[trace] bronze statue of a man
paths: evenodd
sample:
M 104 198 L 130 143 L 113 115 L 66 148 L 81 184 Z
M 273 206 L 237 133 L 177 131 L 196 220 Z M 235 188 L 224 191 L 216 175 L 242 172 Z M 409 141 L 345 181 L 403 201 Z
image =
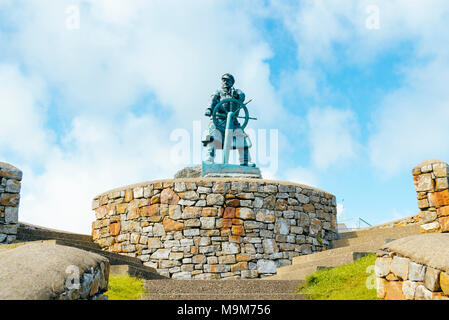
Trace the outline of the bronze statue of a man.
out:
M 202 142 L 207 151 L 207 158 L 205 162 L 210 164 L 214 163 L 215 153 L 215 149 L 223 149 L 223 145 L 225 134 L 224 130 L 226 122 L 226 113 L 218 109 L 216 112 L 224 125 L 217 127 L 212 120 L 212 116 L 216 105 L 221 101 L 225 99 L 232 98 L 237 100 L 243 103 L 245 99 L 245 94 L 240 90 L 233 87 L 235 80 L 231 74 L 227 73 L 222 76 L 222 87 L 213 94 L 211 98 L 210 106 L 206 109 L 205 116 L 210 117 L 209 127 L 203 136 Z M 255 164 L 250 162 L 250 155 L 248 150 L 252 145 L 249 136 L 244 132 L 236 118 L 234 118 L 233 128 L 232 132 L 233 140 L 232 149 L 237 149 L 239 153 L 239 165 L 255 167 Z

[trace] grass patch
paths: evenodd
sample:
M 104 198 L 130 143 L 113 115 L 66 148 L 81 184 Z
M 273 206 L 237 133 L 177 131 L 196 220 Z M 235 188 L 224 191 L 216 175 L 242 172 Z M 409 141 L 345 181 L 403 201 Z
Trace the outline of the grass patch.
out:
M 375 254 L 370 254 L 350 264 L 328 269 L 319 270 L 312 274 L 306 277 L 305 285 L 299 289 L 299 293 L 309 294 L 309 300 L 378 300 L 376 289 L 367 289 L 367 280 L 371 285 L 375 284 L 374 267 L 367 268 L 374 265 L 376 258 Z
M 116 275 L 110 274 L 109 277 L 108 291 L 105 293 L 108 297 L 109 300 L 137 300 L 141 299 L 141 294 L 145 293 L 144 286 L 144 279 L 137 278 L 126 275 Z

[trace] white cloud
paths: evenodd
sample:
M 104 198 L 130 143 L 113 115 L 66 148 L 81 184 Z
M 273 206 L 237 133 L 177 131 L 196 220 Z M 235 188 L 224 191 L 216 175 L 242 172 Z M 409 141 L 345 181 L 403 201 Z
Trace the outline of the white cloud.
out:
M 313 164 L 320 169 L 325 169 L 334 164 L 339 163 L 356 158 L 358 154 L 358 143 L 356 139 L 358 132 L 358 125 L 354 113 L 350 110 L 340 110 L 330 107 L 324 108 L 314 108 L 308 111 L 307 120 L 309 127 L 308 139 L 311 146 L 311 156 Z
M 270 70 L 265 60 L 273 54 L 253 24 L 248 13 L 239 9 L 238 2 L 220 1 L 137 1 L 109 0 L 96 1 L 86 0 L 78 2 L 80 14 L 80 29 L 66 29 L 67 7 L 75 4 L 71 1 L 24 1 L 21 6 L 13 6 L 11 2 L 2 1 L 0 5 L 8 8 L 8 20 L 3 21 L 7 31 L 0 31 L 0 38 L 5 49 L 0 55 L 1 60 L 17 61 L 26 72 L 26 76 L 17 72 L 16 90 L 10 90 L 8 98 L 18 106 L 11 113 L 15 120 L 14 125 L 6 128 L 8 133 L 17 131 L 13 159 L 18 159 L 16 164 L 24 170 L 20 220 L 75 232 L 89 233 L 93 215 L 90 208 L 92 198 L 98 194 L 119 186 L 160 178 L 171 178 L 178 168 L 170 159 L 170 133 L 177 128 L 191 129 L 192 120 L 202 119 L 204 129 L 207 121 L 203 115 L 211 93 L 220 87 L 220 75 L 229 71 L 236 76 L 236 87 L 243 89 L 249 98 L 255 98 L 250 106 L 251 114 L 262 120 L 250 124 L 254 128 L 270 128 L 290 117 L 276 98 L 274 89 L 269 81 Z M 49 128 L 54 128 L 59 116 L 64 122 L 63 129 L 58 129 L 57 146 Z M 41 89 L 22 87 L 28 83 L 38 83 L 34 78 L 43 79 Z M 1 145 L 12 148 L 10 139 L 0 139 Z M 32 160 L 39 151 L 38 170 Z M 138 101 L 141 106 L 134 113 L 132 108 Z M 26 123 L 28 127 L 21 131 L 17 127 Z M 148 96 L 151 103 L 141 105 Z M 51 98 L 41 104 L 42 96 Z M 23 157 L 26 152 L 33 156 L 29 159 Z M 6 74 L 4 82 L 14 77 Z M 28 115 L 23 120 L 22 112 Z
M 22 74 L 16 66 L 5 64 L 0 64 L 0 112 L 2 120 L 0 126 L 0 147 L 2 153 L 13 152 L 19 156 L 29 160 L 33 159 L 38 162 L 51 149 L 50 142 L 52 135 L 50 131 L 45 128 L 47 105 L 47 99 L 44 84 L 39 78 Z
M 282 177 L 283 178 L 288 181 L 306 185 L 308 186 L 317 187 L 319 188 L 319 180 L 316 174 L 310 169 L 298 166 L 298 167 L 293 168 L 286 170 Z

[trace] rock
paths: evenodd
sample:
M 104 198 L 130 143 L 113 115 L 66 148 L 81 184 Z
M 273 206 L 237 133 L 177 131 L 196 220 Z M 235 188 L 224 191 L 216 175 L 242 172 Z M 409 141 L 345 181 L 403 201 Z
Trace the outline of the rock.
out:
M 448 206 L 449 204 L 449 190 L 447 189 L 442 191 L 436 192 L 434 193 L 435 203 L 437 208 L 444 206 Z
M 419 192 L 425 192 L 434 191 L 434 181 L 432 178 L 431 174 L 430 173 L 428 174 L 420 174 L 422 175 L 418 176 L 418 180 L 416 186 L 416 191 Z
M 194 178 L 201 177 L 201 171 L 202 173 L 201 165 L 197 165 L 197 166 L 186 167 L 176 172 L 174 177 L 175 179 L 188 178 Z
M 278 252 L 279 250 L 275 240 L 273 239 L 264 239 L 263 241 L 263 245 L 264 253 L 266 254 L 270 254 Z
M 179 197 L 172 189 L 168 188 L 165 188 L 161 193 L 160 197 L 160 201 L 162 204 L 166 204 L 177 205 L 180 198 Z
M 5 212 L 5 223 L 10 224 L 14 224 L 18 223 L 18 208 L 16 207 L 6 207 Z
M 449 232 L 449 216 L 445 217 L 443 217 L 438 219 L 439 224 L 441 229 L 441 232 L 445 232 L 443 233 Z
M 151 255 L 151 259 L 168 259 L 171 251 L 171 249 L 159 249 Z
M 426 288 L 422 285 L 418 285 L 415 291 L 415 300 L 432 300 L 432 298 L 433 296 L 431 291 Z
M 224 201 L 224 196 L 221 194 L 208 194 L 206 198 L 206 202 L 208 206 L 219 205 L 223 205 Z
M 441 289 L 444 293 L 444 294 L 449 296 L 449 274 L 444 272 L 441 272 L 440 275 L 440 285 Z
M 418 283 L 413 281 L 407 280 L 408 281 L 404 281 L 402 287 L 402 291 L 404 295 L 407 300 L 413 300 L 415 296 L 415 292 L 418 285 Z
M 439 291 L 440 289 L 440 271 L 436 269 L 429 267 L 427 267 L 424 279 L 424 283 L 425 287 L 431 291 Z
M 240 248 L 239 244 L 235 243 L 227 242 L 223 242 L 222 245 L 222 251 L 227 254 L 236 254 L 240 252 Z
M 386 288 L 387 282 L 385 279 L 381 278 L 378 277 L 376 282 L 377 286 L 377 297 L 380 299 L 384 299 L 386 294 Z
M 200 220 L 201 224 L 201 228 L 204 229 L 214 229 L 215 225 L 215 218 L 213 217 L 201 217 Z
M 165 217 L 163 221 L 163 225 L 166 232 L 177 231 L 183 230 L 184 228 L 184 223 L 178 222 L 166 217 Z
M 409 271 L 408 276 L 409 280 L 423 282 L 424 280 L 426 270 L 426 266 L 419 264 L 416 263 L 412 261 L 410 261 L 409 264 Z
M 440 228 L 440 226 L 438 222 L 436 222 L 438 221 L 426 224 L 420 226 L 421 233 L 434 233 L 439 232 Z
M 244 220 L 255 219 L 256 217 L 256 216 L 253 210 L 249 208 L 238 208 L 235 210 L 235 214 L 236 218 L 242 219 Z
M 274 274 L 277 272 L 276 264 L 274 261 L 261 259 L 257 261 L 257 270 L 259 273 L 263 273 Z
M 387 300 L 405 300 L 405 297 L 402 291 L 402 282 L 400 281 L 385 281 L 385 294 L 384 299 Z
M 374 270 L 377 277 L 381 278 L 385 277 L 390 273 L 390 269 L 392 260 L 392 258 L 377 258 L 375 262 L 375 266 Z
M 410 259 L 397 256 L 394 256 L 390 267 L 391 272 L 392 272 L 403 280 L 408 280 L 409 263 Z

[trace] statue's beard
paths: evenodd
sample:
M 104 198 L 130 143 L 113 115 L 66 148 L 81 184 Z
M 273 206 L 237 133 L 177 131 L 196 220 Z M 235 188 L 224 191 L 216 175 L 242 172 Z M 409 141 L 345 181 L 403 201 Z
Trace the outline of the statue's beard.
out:
M 232 89 L 232 85 L 230 86 L 229 86 L 225 84 L 223 84 L 222 87 L 223 90 L 226 91 L 230 91 L 231 87 Z

